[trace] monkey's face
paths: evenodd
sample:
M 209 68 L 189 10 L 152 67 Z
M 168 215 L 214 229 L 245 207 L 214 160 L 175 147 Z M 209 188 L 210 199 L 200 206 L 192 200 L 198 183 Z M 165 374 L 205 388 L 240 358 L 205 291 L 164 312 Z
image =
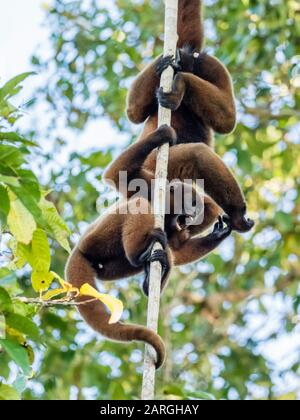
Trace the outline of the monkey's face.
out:
M 247 212 L 247 208 L 246 205 L 241 208 L 231 208 L 230 217 L 230 223 L 233 229 L 239 232 L 244 233 L 249 231 L 254 227 L 255 223 L 254 221 L 246 216 Z

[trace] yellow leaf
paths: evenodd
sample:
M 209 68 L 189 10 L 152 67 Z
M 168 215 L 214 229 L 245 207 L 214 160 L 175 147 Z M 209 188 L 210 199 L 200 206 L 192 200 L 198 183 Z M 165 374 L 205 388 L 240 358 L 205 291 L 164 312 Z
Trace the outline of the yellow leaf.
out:
M 50 273 L 54 276 L 54 277 L 59 283 L 64 290 L 67 290 L 73 287 L 70 283 L 65 282 L 65 280 L 60 277 L 57 273 L 53 272 Z
M 71 293 L 75 293 L 76 296 L 78 296 L 80 292 L 79 292 L 78 288 L 74 287 L 73 286 L 73 285 L 67 282 L 63 279 L 57 274 L 55 272 L 51 272 L 51 273 L 54 277 L 60 284 L 65 291 L 66 292 Z
M 66 290 L 61 288 L 57 289 L 54 289 L 47 292 L 42 296 L 42 300 L 46 301 L 50 300 L 55 297 L 62 294 L 66 293 Z
M 54 279 L 53 273 L 45 272 L 33 272 L 31 277 L 33 289 L 37 292 L 42 292 L 48 290 L 50 286 Z
M 100 300 L 102 302 L 107 306 L 111 314 L 111 317 L 109 321 L 109 324 L 113 324 L 118 322 L 120 319 L 123 312 L 123 304 L 120 300 L 110 296 L 106 294 L 102 294 L 98 292 L 98 291 L 88 284 L 84 284 L 81 288 L 80 291 L 80 295 L 86 296 L 90 296 Z
M 33 234 L 37 227 L 34 219 L 32 215 L 26 208 L 21 201 L 17 199 L 12 193 L 9 193 L 10 201 L 10 209 L 7 220 L 10 232 L 15 236 L 18 241 L 25 244 L 29 244 L 32 240 Z

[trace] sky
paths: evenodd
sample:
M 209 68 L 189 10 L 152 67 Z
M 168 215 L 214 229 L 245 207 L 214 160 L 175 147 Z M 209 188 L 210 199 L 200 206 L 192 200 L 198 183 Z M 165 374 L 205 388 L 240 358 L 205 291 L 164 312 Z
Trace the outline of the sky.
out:
M 2 0 L 6 7 L 1 7 L 0 22 L 0 85 L 16 75 L 31 70 L 30 58 L 39 43 L 48 48 L 48 28 L 43 25 L 44 17 L 43 4 L 50 3 L 43 0 Z M 65 155 L 60 157 L 62 163 L 68 159 L 68 152 L 77 151 L 85 151 L 92 147 L 98 148 L 101 143 L 101 148 L 115 144 L 117 138 L 117 144 L 124 147 L 127 142 L 126 137 L 120 137 L 120 133 L 114 130 L 106 117 L 88 124 L 79 136 L 70 130 L 62 136 L 69 140 Z M 260 349 L 276 365 L 282 366 L 287 360 L 287 355 L 291 353 L 295 355 L 299 347 L 299 332 L 291 336 L 284 335 L 274 342 L 265 343 L 264 348 Z M 32 98 L 35 89 L 46 76 L 42 74 L 28 79 L 21 99 L 25 102 Z M 295 383 L 293 378 L 286 378 L 279 384 L 279 389 L 293 390 Z M 267 324 L 267 317 L 263 318 L 255 317 L 251 322 L 254 332 L 258 324 Z M 272 325 L 276 325 L 276 310 L 270 320 Z M 41 112 L 39 107 L 35 107 L 33 112 Z M 270 307 L 275 303 L 271 300 Z M 41 120 L 44 115 L 40 114 Z
M 49 31 L 44 22 L 44 6 L 52 2 L 48 0 L 2 0 L 6 6 L 1 8 L 0 21 L 0 84 L 2 84 L 11 78 L 23 72 L 32 71 L 30 59 L 36 48 L 40 43 L 45 48 L 49 47 L 48 41 Z M 62 137 L 68 141 L 68 145 L 65 150 L 66 153 L 59 158 L 62 165 L 68 158 L 68 154 L 74 151 L 78 152 L 82 152 L 94 147 L 99 149 L 99 143 L 102 148 L 111 146 L 117 144 L 121 147 L 126 145 L 128 141 L 125 135 L 121 136 L 111 125 L 107 117 L 102 119 L 88 123 L 84 131 L 79 135 L 73 131 L 63 129 Z M 26 80 L 25 88 L 17 98 L 18 103 L 26 102 L 32 98 L 36 87 L 45 79 L 46 75 L 40 74 Z M 30 118 L 22 118 L 20 124 L 27 128 L 26 123 L 30 122 Z M 33 111 L 42 113 L 43 107 L 35 107 Z

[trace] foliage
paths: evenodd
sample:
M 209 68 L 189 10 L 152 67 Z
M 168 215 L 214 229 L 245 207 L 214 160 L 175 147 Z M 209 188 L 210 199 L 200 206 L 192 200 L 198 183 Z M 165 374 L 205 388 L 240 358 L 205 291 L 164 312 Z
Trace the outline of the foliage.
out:
M 19 301 L 16 297 L 21 292 L 17 283 L 17 272 L 29 263 L 32 270 L 33 287 L 37 292 L 48 288 L 55 276 L 50 273 L 51 256 L 49 238 L 56 239 L 68 252 L 69 248 L 68 240 L 69 230 L 58 214 L 53 204 L 45 199 L 45 195 L 36 177 L 30 168 L 28 163 L 32 157 L 31 148 L 37 146 L 34 142 L 22 136 L 14 129 L 14 125 L 22 114 L 22 110 L 12 105 L 12 98 L 20 92 L 22 82 L 32 73 L 26 73 L 13 78 L 0 88 L 0 193 L 1 197 L 0 218 L 0 239 L 6 241 L 6 245 L 10 252 L 6 257 L 7 261 L 0 270 L 0 296 L 1 336 L 0 343 L 2 348 L 0 373 L 4 378 L 9 374 L 8 361 L 12 361 L 18 366 L 18 373 L 14 382 L 14 389 L 1 383 L 0 392 L 0 399 L 19 399 L 20 392 L 25 388 L 26 381 L 32 374 L 32 365 L 34 361 L 32 346 L 28 342 L 33 342 L 39 347 L 42 343 L 39 328 L 32 320 L 38 309 L 33 305 L 27 305 Z
M 6 83 L 0 90 L 0 130 L 0 165 L 1 211 L 0 240 L 3 234 L 11 236 L 8 242 L 8 247 L 11 251 L 10 261 L 0 273 L 0 285 L 11 284 L 12 278 L 11 273 L 23 268 L 27 264 L 31 265 L 32 273 L 31 280 L 33 289 L 40 294 L 40 303 L 47 302 L 60 295 L 66 296 L 55 302 L 62 304 L 71 302 L 73 295 L 89 296 L 100 300 L 106 304 L 112 314 L 110 323 L 118 322 L 122 314 L 123 306 L 119 300 L 98 292 L 87 284 L 82 286 L 80 290 L 73 287 L 62 279 L 55 272 L 50 271 L 51 263 L 51 256 L 50 247 L 47 235 L 52 236 L 68 253 L 70 249 L 68 239 L 69 231 L 68 227 L 60 217 L 53 203 L 47 201 L 39 183 L 33 172 L 26 168 L 27 160 L 30 153 L 28 146 L 36 146 L 34 142 L 30 141 L 13 131 L 6 131 L 7 124 L 12 127 L 21 114 L 19 110 L 12 105 L 10 101 L 21 89 L 20 83 L 28 77 L 31 73 L 27 73 L 18 76 Z M 34 354 L 32 348 L 26 341 L 30 340 L 37 344 L 41 344 L 40 333 L 39 329 L 32 319 L 37 312 L 37 308 L 32 305 L 27 307 L 27 303 L 35 303 L 34 299 L 23 303 L 20 299 L 12 300 L 14 296 L 19 294 L 17 288 L 13 287 L 12 297 L 5 288 L 0 287 L 0 315 L 2 313 L 4 338 L 0 338 L 0 344 L 5 355 L 17 365 L 20 371 L 14 383 L 14 388 L 2 384 L 0 390 L 0 399 L 20 399 L 16 383 L 22 380 L 24 384 L 27 378 L 31 377 L 31 366 L 34 361 Z M 44 294 L 50 287 L 54 279 L 58 280 L 60 288 L 50 290 Z
M 233 76 L 239 111 L 239 123 L 234 133 L 216 138 L 217 150 L 238 176 L 246 194 L 251 212 L 257 223 L 255 231 L 242 237 L 236 234 L 205 261 L 175 272 L 162 300 L 160 332 L 169 347 L 166 367 L 159 373 L 157 387 L 158 398 L 231 399 L 296 399 L 300 381 L 299 361 L 300 265 L 299 209 L 300 205 L 298 165 L 300 161 L 299 143 L 300 63 L 300 4 L 293 0 L 242 0 L 236 3 L 225 0 L 207 0 L 206 5 L 206 48 L 225 63 Z M 54 136 L 57 120 L 79 132 L 87 127 L 91 120 L 107 116 L 121 133 L 132 131 L 124 116 L 126 91 L 133 77 L 153 56 L 161 51 L 163 27 L 163 1 L 135 1 L 119 0 L 103 1 L 55 0 L 47 13 L 47 24 L 51 26 L 51 54 L 45 59 L 38 51 L 33 58 L 35 69 L 50 76 L 37 93 L 38 102 L 47 102 L 51 119 L 47 133 L 37 133 L 39 137 L 49 134 L 55 152 L 41 156 L 45 166 L 55 161 L 57 155 L 65 150 L 66 139 Z M 11 384 L 10 359 L 19 364 L 22 375 L 18 375 L 14 383 L 15 389 L 24 390 L 24 381 L 32 355 L 31 347 L 40 355 L 35 364 L 35 374 L 24 391 L 23 399 L 64 399 L 131 399 L 139 397 L 141 381 L 142 345 L 125 346 L 103 340 L 90 331 L 73 310 L 63 308 L 41 311 L 34 317 L 47 348 L 35 340 L 36 334 L 28 325 L 22 331 L 31 345 L 19 345 L 20 352 L 14 351 L 10 341 L 20 343 L 14 329 L 16 318 L 10 316 L 9 337 L 4 353 L 0 353 L 0 375 Z M 33 235 L 33 221 L 50 242 L 52 259 L 51 268 L 61 274 L 67 256 L 50 237 L 55 239 L 63 245 L 41 209 L 42 192 L 30 170 L 23 162 L 33 146 L 23 139 L 3 142 L 0 135 L 0 146 L 18 147 L 16 152 L 6 154 L 5 162 L 14 161 L 18 176 L 0 168 L 0 176 L 17 178 L 19 187 L 9 178 L 0 178 L 1 214 L 2 223 L 10 223 L 22 249 L 29 250 L 34 261 L 32 246 L 21 241 Z M 97 197 L 99 211 L 109 197 L 101 184 L 102 170 L 111 161 L 111 153 L 101 147 L 101 133 L 99 148 L 83 155 L 72 153 L 63 168 L 59 165 L 52 166 L 49 176 L 50 198 L 75 234 L 72 239 L 76 241 L 77 235 L 97 214 L 95 205 Z M 0 299 L 2 311 L 31 321 L 37 309 L 7 297 L 7 290 L 14 295 L 20 291 L 30 297 L 32 293 L 28 283 L 28 271 L 1 271 Z M 114 287 L 114 291 L 126 304 L 125 318 L 144 325 L 146 302 L 135 282 L 120 281 Z M 25 234 L 16 222 L 21 214 L 27 220 Z M 1 384 L 0 395 L 12 395 L 13 389 Z M 9 217 L 11 202 L 17 200 Z M 29 192 L 20 194 L 19 188 Z M 43 265 L 49 263 L 49 255 Z

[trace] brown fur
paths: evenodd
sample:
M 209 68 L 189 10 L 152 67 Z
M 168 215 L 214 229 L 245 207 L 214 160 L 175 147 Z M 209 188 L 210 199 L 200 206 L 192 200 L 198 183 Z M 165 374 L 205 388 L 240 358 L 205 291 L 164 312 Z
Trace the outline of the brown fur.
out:
M 198 144 L 182 144 L 171 147 L 169 156 L 168 177 L 169 181 L 176 179 L 180 179 L 181 181 L 203 179 L 205 191 L 224 211 L 229 216 L 232 229 L 243 232 L 247 231 L 253 227 L 253 222 L 245 219 L 247 210 L 244 196 L 236 180 L 231 172 L 213 150 L 203 143 Z M 147 137 L 131 146 L 114 161 L 105 174 L 105 178 L 108 183 L 112 181 L 118 190 L 125 194 L 124 186 L 119 186 L 119 171 L 127 171 L 128 178 L 128 182 L 136 178 L 143 178 L 150 185 L 155 176 L 156 158 L 157 155 L 155 149 L 164 143 L 174 141 L 175 134 L 174 130 L 166 126 L 163 126 L 147 136 Z M 128 197 L 134 193 L 126 191 Z M 150 200 L 151 196 L 145 197 Z
M 191 226 L 179 232 L 175 232 L 169 236 L 168 243 L 171 249 L 175 267 L 191 263 L 199 260 L 205 257 L 220 245 L 231 233 L 231 228 L 224 228 L 220 226 L 218 232 L 215 231 L 207 236 L 196 238 L 201 234 L 210 228 L 222 214 L 221 208 L 209 197 L 205 195 L 204 200 L 204 219 L 202 224 L 198 226 Z
M 178 48 L 182 48 L 187 44 L 191 45 L 194 50 L 201 50 L 203 45 L 203 39 L 204 35 L 203 32 L 202 5 L 202 0 L 179 0 L 178 9 L 178 30 L 177 32 L 179 36 L 178 42 L 177 44 Z
M 223 64 L 217 59 L 201 52 L 203 43 L 203 23 L 199 0 L 179 0 L 179 9 L 178 33 L 179 37 L 178 45 L 182 59 L 181 70 L 176 74 L 171 93 L 158 92 L 159 103 L 173 111 L 171 124 L 177 134 L 179 143 L 203 142 L 213 148 L 213 131 L 223 134 L 231 132 L 235 128 L 236 118 L 236 113 L 234 96 L 231 78 L 229 73 Z M 147 66 L 134 81 L 127 97 L 127 110 L 128 118 L 134 123 L 138 124 L 143 122 L 147 119 L 143 132 L 140 139 L 144 138 L 157 127 L 158 104 L 156 95 L 160 82 L 160 76 L 157 72 L 157 66 L 161 59 L 159 56 L 154 62 Z M 194 50 L 200 54 L 198 58 L 193 57 Z
M 107 213 L 92 224 L 73 251 L 66 266 L 66 280 L 79 289 L 85 283 L 89 283 L 92 287 L 96 287 L 95 278 L 105 281 L 115 280 L 135 275 L 143 271 L 143 263 L 139 261 L 139 256 L 157 240 L 158 231 L 154 229 L 154 218 L 149 209 L 149 203 L 145 200 L 138 198 L 123 203 L 121 209 L 125 209 L 136 201 L 138 201 L 148 209 L 148 214 L 123 214 L 122 210 L 114 215 L 112 207 Z M 144 341 L 153 346 L 157 353 L 157 368 L 163 363 L 165 355 L 165 348 L 162 340 L 156 333 L 140 325 L 117 323 L 112 325 L 108 325 L 109 316 L 104 305 L 99 301 L 78 306 L 81 314 L 88 324 L 107 338 L 118 341 Z M 90 299 L 88 298 L 80 298 L 80 303 Z M 169 260 L 171 256 L 170 251 L 168 251 Z
M 158 240 L 162 243 L 163 232 L 154 228 L 154 219 L 148 201 L 139 197 L 124 201 L 116 214 L 113 207 L 103 216 L 90 226 L 73 251 L 66 265 L 66 280 L 79 289 L 86 282 L 96 289 L 96 278 L 103 281 L 109 281 L 128 277 L 142 272 L 151 254 L 152 245 Z M 176 265 L 185 264 L 203 257 L 219 245 L 230 233 L 231 229 L 222 226 L 214 233 L 204 238 L 192 239 L 192 237 L 201 233 L 213 224 L 219 216 L 221 210 L 210 198 L 206 196 L 205 203 L 204 223 L 200 226 L 183 227 L 179 232 L 173 219 L 178 217 L 171 208 L 171 215 L 166 215 L 165 230 L 170 245 L 164 244 L 169 267 L 162 278 L 162 290 L 165 286 L 174 260 Z M 105 305 L 99 301 L 83 304 L 78 306 L 79 311 L 87 323 L 94 329 L 109 339 L 122 342 L 143 341 L 153 346 L 157 353 L 157 369 L 161 366 L 165 357 L 165 349 L 163 341 L 156 333 L 140 325 L 119 323 L 108 325 L 109 317 Z M 125 209 L 130 209 L 132 205 L 144 206 L 142 211 L 146 210 L 147 214 L 123 214 Z M 77 299 L 81 304 L 91 299 L 87 297 L 81 297 Z

